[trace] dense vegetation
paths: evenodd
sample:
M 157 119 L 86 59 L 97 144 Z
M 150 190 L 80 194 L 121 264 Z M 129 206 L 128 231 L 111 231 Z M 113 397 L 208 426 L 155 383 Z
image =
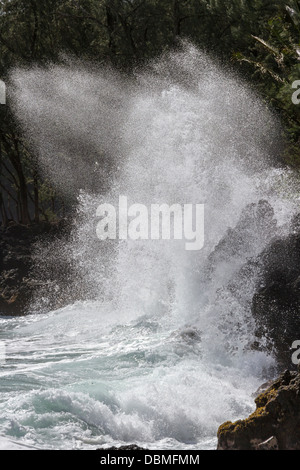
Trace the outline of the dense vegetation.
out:
M 126 71 L 176 45 L 178 38 L 187 37 L 195 44 L 210 51 L 225 63 L 231 63 L 261 94 L 264 100 L 272 106 L 281 116 L 285 125 L 287 142 L 286 163 L 297 169 L 300 165 L 300 107 L 292 103 L 292 82 L 300 78 L 300 1 L 291 0 L 94 0 L 0 0 L 0 77 L 5 81 L 11 67 L 16 65 L 45 64 L 50 61 L 60 62 L 65 53 L 78 57 L 111 64 Z M 35 158 L 20 135 L 11 113 L 9 104 L 0 108 L 0 216 L 3 225 L 14 219 L 26 225 L 32 221 L 49 220 L 61 215 L 64 207 L 58 195 L 48 182 L 41 177 Z

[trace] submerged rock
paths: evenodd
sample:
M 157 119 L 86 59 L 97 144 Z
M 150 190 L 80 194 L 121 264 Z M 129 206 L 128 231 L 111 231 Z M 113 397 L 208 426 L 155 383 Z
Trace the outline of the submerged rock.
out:
M 147 449 L 139 447 L 138 445 L 134 444 L 129 444 L 131 445 L 126 445 L 118 447 L 104 448 L 100 448 L 96 450 L 98 451 L 136 451 L 143 451 L 147 450 Z
M 300 450 L 300 373 L 295 371 L 289 371 L 287 370 L 264 391 L 255 398 L 256 410 L 246 419 L 237 421 L 232 423 L 231 421 L 226 422 L 219 427 L 218 434 L 218 441 L 217 450 Z

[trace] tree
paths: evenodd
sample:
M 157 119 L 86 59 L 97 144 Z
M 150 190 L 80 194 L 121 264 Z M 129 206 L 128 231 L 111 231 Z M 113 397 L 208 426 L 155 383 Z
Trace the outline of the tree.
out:
M 299 109 L 291 103 L 291 81 L 299 78 L 299 2 L 295 0 L 277 0 L 230 0 L 122 0 L 2 0 L 0 4 L 0 78 L 5 80 L 12 67 L 61 63 L 66 55 L 102 64 L 111 64 L 129 74 L 137 66 L 176 46 L 178 38 L 187 38 L 197 46 L 207 50 L 225 63 L 231 62 L 260 92 L 265 100 L 283 117 L 291 143 L 289 147 L 294 155 L 286 160 L 293 165 L 299 161 Z M 35 156 L 23 138 L 10 110 L 10 104 L 8 99 L 7 112 L 0 111 L 0 204 L 3 224 L 13 217 L 23 223 L 51 216 L 50 206 L 56 210 L 62 205 L 56 202 L 55 192 L 40 174 Z

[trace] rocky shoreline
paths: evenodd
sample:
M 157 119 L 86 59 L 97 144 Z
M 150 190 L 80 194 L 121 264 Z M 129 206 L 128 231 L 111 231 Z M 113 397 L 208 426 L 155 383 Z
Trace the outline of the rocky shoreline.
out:
M 278 377 L 278 379 L 273 382 L 261 393 L 255 398 L 256 410 L 246 419 L 237 421 L 233 423 L 229 421 L 224 423 L 219 427 L 218 434 L 218 450 L 300 450 L 300 373 L 296 371 L 291 371 L 287 370 Z

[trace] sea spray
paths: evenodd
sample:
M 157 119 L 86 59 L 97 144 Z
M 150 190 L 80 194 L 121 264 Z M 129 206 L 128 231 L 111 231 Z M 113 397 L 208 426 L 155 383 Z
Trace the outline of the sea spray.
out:
M 185 44 L 182 51 L 170 54 L 153 63 L 130 79 L 108 69 L 69 63 L 65 65 L 14 71 L 12 75 L 13 89 L 12 97 L 16 115 L 24 129 L 24 133 L 38 156 L 41 168 L 61 190 L 79 199 L 78 214 L 71 247 L 64 247 L 59 251 L 72 250 L 66 257 L 74 257 L 80 286 L 73 287 L 82 293 L 82 285 L 86 283 L 87 299 L 103 292 L 103 285 L 107 285 L 109 265 L 113 264 L 114 282 L 129 283 L 130 295 L 149 288 L 147 282 L 170 282 L 162 272 L 169 264 L 179 266 L 196 264 L 199 272 L 204 259 L 218 242 L 229 226 L 235 225 L 241 211 L 247 203 L 256 201 L 261 195 L 257 191 L 258 180 L 269 168 L 270 163 L 275 157 L 269 153 L 278 147 L 278 124 L 262 102 L 242 83 L 226 71 L 222 70 L 214 61 L 190 45 Z M 97 207 L 102 203 L 116 204 L 121 194 L 128 198 L 130 204 L 205 204 L 205 250 L 196 257 L 183 254 L 176 243 L 129 243 L 118 250 L 117 245 L 97 241 L 95 228 Z M 130 267 L 136 258 L 134 253 L 139 250 L 146 266 L 146 257 L 157 258 L 161 261 L 147 271 L 149 280 L 134 272 L 129 277 Z M 134 288 L 134 281 L 143 283 Z
M 166 55 L 128 77 L 106 68 L 69 61 L 65 64 L 14 70 L 11 75 L 10 98 L 23 131 L 38 159 L 41 171 L 68 196 L 77 200 L 77 211 L 69 238 L 47 246 L 37 245 L 35 270 L 47 277 L 47 268 L 62 260 L 72 265 L 67 293 L 55 279 L 40 290 L 32 306 L 33 314 L 12 324 L 3 319 L 9 363 L 1 374 L 0 380 L 5 391 L 0 404 L 0 416 L 5 435 L 38 447 L 83 448 L 137 441 L 148 448 L 214 448 L 216 440 L 216 430 L 223 421 L 243 417 L 252 410 L 253 402 L 251 395 L 264 377 L 270 376 L 274 362 L 266 353 L 253 349 L 255 327 L 249 306 L 255 288 L 256 268 L 251 262 L 278 232 L 283 230 L 294 210 L 294 202 L 279 195 L 274 184 L 280 171 L 276 155 L 280 146 L 280 126 L 265 104 L 238 78 L 191 45 L 185 43 L 181 50 Z M 184 250 L 184 240 L 117 240 L 97 238 L 97 208 L 102 204 L 118 205 L 120 195 L 126 196 L 129 204 L 205 205 L 204 247 L 194 252 Z M 59 298 L 64 308 L 50 312 Z

